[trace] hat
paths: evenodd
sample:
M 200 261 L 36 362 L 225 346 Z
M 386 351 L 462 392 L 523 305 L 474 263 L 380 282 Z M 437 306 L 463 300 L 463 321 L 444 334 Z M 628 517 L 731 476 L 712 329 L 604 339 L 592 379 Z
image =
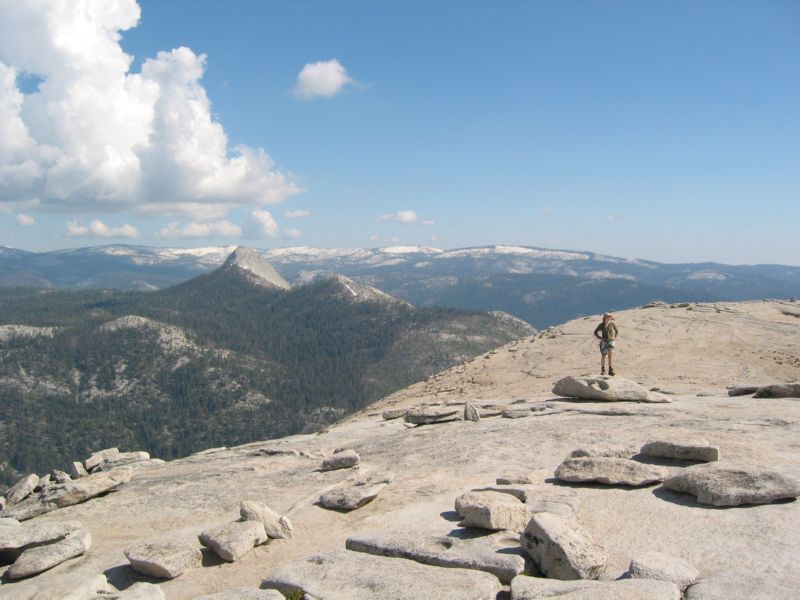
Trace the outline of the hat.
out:
M 613 318 L 613 315 L 611 313 L 607 313 L 607 312 L 603 314 L 603 318 L 609 317 L 607 318 Z

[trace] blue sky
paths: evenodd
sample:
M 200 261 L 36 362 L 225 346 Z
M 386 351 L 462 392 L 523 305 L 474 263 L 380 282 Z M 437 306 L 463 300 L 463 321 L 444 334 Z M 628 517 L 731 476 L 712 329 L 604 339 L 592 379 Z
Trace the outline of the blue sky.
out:
M 34 251 L 111 243 L 181 246 L 245 244 L 263 248 L 299 244 L 325 247 L 418 244 L 447 248 L 498 243 L 574 249 L 664 261 L 800 264 L 800 197 L 800 4 L 793 1 L 374 2 L 130 1 L 118 10 L 91 11 L 91 0 L 54 0 L 46 11 L 0 2 L 0 126 L 14 135 L 0 142 L 0 243 Z M 70 107 L 56 115 L 49 107 Z

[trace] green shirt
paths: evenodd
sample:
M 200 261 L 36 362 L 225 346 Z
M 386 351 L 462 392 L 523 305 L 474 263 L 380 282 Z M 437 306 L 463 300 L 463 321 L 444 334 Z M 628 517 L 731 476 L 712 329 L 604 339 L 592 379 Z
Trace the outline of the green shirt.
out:
M 617 327 L 614 322 L 610 321 L 607 325 L 602 322 L 598 325 L 594 331 L 595 336 L 607 341 L 614 341 L 618 335 L 618 331 Z M 597 334 L 600 333 L 600 336 Z

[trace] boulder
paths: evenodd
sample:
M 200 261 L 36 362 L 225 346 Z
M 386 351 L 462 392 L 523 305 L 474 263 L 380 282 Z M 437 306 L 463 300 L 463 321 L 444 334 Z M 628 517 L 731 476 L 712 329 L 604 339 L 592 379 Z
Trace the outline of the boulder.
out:
M 51 483 L 52 479 L 50 473 L 40 477 L 34 489 L 34 491 L 38 492 L 47 487 Z
M 346 542 L 346 548 L 353 551 L 369 553 L 373 555 L 408 559 L 423 564 L 441 567 L 473 569 L 487 572 L 492 574 L 505 584 L 509 584 L 514 577 L 525 570 L 525 559 L 516 537 L 505 533 L 464 540 L 448 536 L 421 535 L 404 532 L 374 532 L 349 537 Z
M 710 463 L 688 467 L 664 480 L 664 487 L 674 491 L 688 493 L 696 496 L 699 503 L 717 506 L 733 506 L 745 504 L 764 504 L 783 499 L 796 498 L 800 493 L 800 482 L 773 470 L 750 466 Z
M 674 584 L 663 581 L 649 580 L 587 581 L 561 581 L 550 579 L 520 575 L 511 582 L 511 600 L 536 600 L 544 598 L 556 598 L 560 600 L 680 600 L 681 596 L 680 591 Z
M 56 483 L 65 483 L 71 480 L 71 478 L 69 474 L 63 471 L 55 469 L 51 474 L 52 480 Z
M 649 390 L 643 386 L 630 380 L 619 377 L 574 377 L 570 376 L 557 381 L 553 388 L 553 393 L 560 396 L 591 400 L 606 401 L 631 401 L 661 403 L 671 402 L 666 396 Z
M 417 407 L 407 410 L 404 416 L 404 422 L 412 424 L 429 424 L 462 419 L 461 418 L 462 409 L 458 408 L 426 407 Z
M 115 447 L 102 450 L 94 453 L 88 458 L 84 462 L 85 469 L 90 472 L 102 463 L 120 455 L 119 449 Z
M 74 521 L 54 522 L 45 521 L 22 525 L 0 525 L 0 555 L 9 562 L 14 560 L 27 549 L 52 543 L 62 540 L 71 534 L 80 530 L 82 526 L 80 522 Z
M 501 589 L 501 584 L 495 576 L 484 572 L 457 568 L 442 568 L 425 565 L 409 560 L 390 558 L 342 550 L 314 556 L 280 567 L 262 582 L 262 587 L 276 589 L 286 594 L 302 592 L 312 597 L 328 600 L 418 600 L 433 598 L 440 600 L 494 600 Z
M 39 481 L 38 475 L 34 474 L 30 474 L 20 480 L 6 492 L 5 496 L 7 506 L 12 506 L 17 504 L 32 494 Z
M 464 413 L 463 418 L 467 421 L 476 422 L 480 420 L 480 412 L 477 406 L 471 402 L 467 401 L 464 406 Z
M 785 384 L 773 384 L 759 387 L 754 394 L 754 398 L 800 398 L 800 383 L 787 383 Z
M 118 467 L 150 460 L 150 454 L 142 451 L 135 452 L 121 452 L 116 455 L 101 461 L 97 466 L 92 469 L 92 472 L 105 471 Z
M 584 579 L 596 579 L 605 569 L 608 559 L 606 551 L 590 539 L 589 534 L 574 521 L 565 519 L 553 513 L 542 512 L 534 514 L 520 538 L 520 543 L 543 574 L 548 578 L 565 580 Z
M 61 484 L 52 485 L 36 495 L 29 497 L 11 509 L 4 512 L 4 516 L 15 518 L 21 520 L 26 520 L 65 506 L 77 504 L 111 490 L 129 481 L 133 474 L 130 467 L 122 467 L 106 472 L 102 472 Z
M 268 540 L 263 524 L 256 521 L 240 521 L 207 530 L 200 534 L 199 540 L 202 545 L 209 548 L 223 560 L 230 562 L 234 562 L 251 550 L 254 546 L 262 544 Z
M 500 415 L 504 418 L 508 418 L 512 419 L 530 417 L 532 413 L 529 407 L 522 408 L 509 408 L 503 411 Z
M 360 457 L 356 451 L 351 449 L 347 449 L 334 454 L 324 460 L 321 467 L 323 471 L 327 471 L 353 467 L 360 463 Z
M 172 579 L 193 568 L 199 568 L 202 564 L 202 554 L 199 548 L 186 543 L 166 541 L 151 543 L 139 543 L 124 550 L 125 555 L 134 570 L 141 574 L 157 578 Z
M 237 588 L 216 593 L 197 597 L 193 600 L 285 600 L 284 595 L 275 589 L 269 590 L 264 590 L 253 588 Z
M 626 577 L 634 579 L 642 579 L 666 581 L 672 582 L 683 591 L 697 581 L 700 574 L 696 568 L 682 559 L 655 551 L 647 552 L 631 561 Z
M 393 478 L 392 474 L 383 475 L 373 474 L 368 474 L 351 481 L 347 481 L 324 493 L 320 497 L 321 504 L 328 508 L 342 510 L 354 510 L 370 502 L 380 494 Z
M 72 479 L 78 479 L 84 477 L 88 475 L 88 471 L 84 467 L 83 463 L 79 462 L 72 462 L 70 465 L 70 475 Z
M 711 462 L 719 460 L 719 448 L 710 446 L 708 442 L 704 440 L 684 440 L 680 441 L 658 440 L 654 440 L 643 445 L 640 450 L 640 454 L 650 457 L 697 461 L 706 462 Z
M 91 548 L 91 534 L 86 531 L 80 531 L 71 534 L 62 540 L 52 544 L 30 548 L 24 551 L 11 566 L 5 574 L 10 579 L 17 579 L 41 573 L 65 561 L 85 554 Z
M 639 446 L 616 444 L 597 444 L 586 446 L 571 451 L 567 458 L 598 457 L 631 458 L 639 452 Z
M 402 417 L 406 414 L 407 410 L 406 408 L 399 408 L 397 409 L 390 409 L 383 411 L 382 416 L 383 420 L 391 420 L 396 419 Z
M 646 464 L 623 458 L 603 457 L 584 457 L 568 459 L 561 463 L 555 471 L 555 476 L 560 480 L 570 482 L 596 482 L 614 485 L 644 486 L 661 481 L 669 475 L 669 471 L 662 467 Z
M 508 530 L 518 532 L 524 530 L 533 513 L 531 509 L 524 503 L 510 494 L 491 491 L 472 491 L 461 495 L 455 501 L 455 509 L 462 518 L 461 527 L 475 527 L 493 530 Z
M 509 494 L 526 504 L 532 513 L 543 512 L 550 512 L 561 515 L 566 518 L 573 517 L 580 503 L 575 491 L 565 487 L 548 484 L 506 484 L 486 487 L 472 490 L 476 492 L 496 492 Z
M 293 526 L 290 520 L 286 517 L 280 515 L 264 504 L 247 500 L 243 500 L 240 506 L 240 514 L 242 519 L 247 520 L 257 521 L 262 523 L 269 538 L 278 539 L 286 539 L 291 538 L 293 530 Z

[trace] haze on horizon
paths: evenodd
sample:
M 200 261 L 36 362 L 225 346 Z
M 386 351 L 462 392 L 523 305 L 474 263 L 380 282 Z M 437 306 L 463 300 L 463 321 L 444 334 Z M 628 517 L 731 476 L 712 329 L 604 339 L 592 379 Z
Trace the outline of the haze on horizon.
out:
M 0 244 L 35 251 L 120 243 L 155 246 L 356 247 L 423 245 L 445 248 L 502 244 L 571 249 L 666 262 L 770 263 L 800 265 L 800 245 L 794 242 L 800 213 L 800 5 L 790 0 L 579 3 L 575 2 L 340 2 L 269 3 L 196 1 L 0 0 Z

